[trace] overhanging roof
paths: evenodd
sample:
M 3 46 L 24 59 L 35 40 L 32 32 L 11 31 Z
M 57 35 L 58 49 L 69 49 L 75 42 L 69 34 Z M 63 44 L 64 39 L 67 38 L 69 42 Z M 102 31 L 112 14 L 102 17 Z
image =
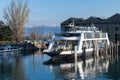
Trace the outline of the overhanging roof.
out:
M 118 14 L 116 14 L 112 16 L 105 20 L 107 21 L 104 22 L 120 22 L 120 14 L 116 13 Z

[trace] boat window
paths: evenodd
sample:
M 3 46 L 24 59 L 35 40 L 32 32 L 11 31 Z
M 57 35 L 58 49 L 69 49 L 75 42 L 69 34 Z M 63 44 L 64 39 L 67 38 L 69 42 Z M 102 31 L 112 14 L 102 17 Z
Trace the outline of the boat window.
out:
M 100 38 L 100 33 L 95 33 L 95 38 Z
M 86 39 L 93 38 L 93 33 L 84 33 L 84 38 Z
M 102 38 L 106 38 L 106 33 L 102 33 Z
M 98 32 L 94 33 L 84 33 L 84 37 L 85 39 L 96 38 L 106 38 L 106 33 L 103 33 Z
M 78 40 L 58 40 L 60 41 L 55 41 L 53 47 L 53 51 L 64 50 L 65 51 L 70 50 L 74 50 L 74 47 L 78 45 Z
M 77 36 L 75 37 L 80 36 L 80 33 L 64 33 L 62 34 L 56 34 L 56 36 L 60 37 L 58 36 L 69 37 L 73 37 Z

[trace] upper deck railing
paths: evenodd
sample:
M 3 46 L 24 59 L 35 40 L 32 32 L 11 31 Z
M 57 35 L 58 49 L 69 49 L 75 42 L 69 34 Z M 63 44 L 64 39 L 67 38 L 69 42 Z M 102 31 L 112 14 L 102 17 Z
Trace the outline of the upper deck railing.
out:
M 61 32 L 71 32 L 75 31 L 73 32 L 80 31 L 99 31 L 99 29 L 94 26 L 85 27 L 87 26 L 84 27 L 83 25 L 83 27 L 79 26 L 71 26 L 73 27 L 69 27 L 63 28 L 65 29 Z

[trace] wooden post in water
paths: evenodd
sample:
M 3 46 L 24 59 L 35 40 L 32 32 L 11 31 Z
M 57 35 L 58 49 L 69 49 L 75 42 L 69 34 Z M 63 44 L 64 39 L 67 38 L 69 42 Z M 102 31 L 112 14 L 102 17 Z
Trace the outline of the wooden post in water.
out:
M 95 59 L 96 55 L 96 53 L 95 55 L 96 51 L 96 45 L 94 40 L 93 43 L 93 56 Z
M 105 53 L 107 57 L 108 55 L 108 46 L 106 42 L 105 44 Z
M 118 57 L 118 44 L 116 42 L 116 57 Z
M 118 49 L 119 43 L 117 41 L 117 56 L 118 54 Z
M 85 68 L 86 64 L 86 47 L 83 47 L 83 65 Z
M 115 47 L 115 56 L 117 59 L 117 55 L 116 57 L 117 53 L 117 47 L 116 43 L 114 43 Z
M 114 44 L 113 47 L 114 45 L 113 49 L 114 47 L 113 51 L 114 49 L 113 53 L 115 58 L 116 56 L 115 57 L 116 51 L 116 47 L 115 43 L 112 44 Z
M 86 51 L 86 47 L 83 47 L 83 57 L 85 60 L 86 54 L 85 56 Z
M 99 57 L 99 48 L 98 41 L 96 41 L 96 57 Z
M 116 47 L 116 53 L 117 63 L 118 61 L 118 56 L 119 58 L 118 52 L 119 42 L 117 42 Z
M 116 56 L 116 44 L 114 42 L 114 50 Z
M 77 46 L 75 46 L 75 74 L 77 74 Z
M 110 48 L 111 48 L 110 44 L 108 47 L 108 52 L 110 56 L 111 53 Z
M 119 42 L 117 42 L 117 54 L 119 54 Z
M 112 47 L 110 42 L 109 48 L 110 58 L 112 55 Z
M 111 48 L 111 43 L 109 46 L 110 57 L 111 55 L 111 51 L 112 53 Z
M 113 52 L 114 48 L 113 42 L 111 42 L 111 46 L 112 50 L 111 48 L 112 51 L 111 56 L 113 62 L 114 50 Z
M 113 56 L 113 43 L 111 41 L 111 52 Z
M 118 40 L 117 45 L 117 61 L 118 59 L 117 63 L 118 61 L 118 67 L 119 65 L 119 48 L 120 44 Z

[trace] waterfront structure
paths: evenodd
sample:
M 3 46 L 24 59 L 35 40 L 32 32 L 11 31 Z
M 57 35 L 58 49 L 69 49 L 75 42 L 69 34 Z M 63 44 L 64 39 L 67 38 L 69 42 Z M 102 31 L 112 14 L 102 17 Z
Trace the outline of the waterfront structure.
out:
M 57 58 L 70 58 L 74 57 L 75 53 L 76 54 L 81 57 L 82 55 L 89 56 L 91 56 L 96 50 L 97 52 L 100 50 L 98 49 L 103 49 L 107 45 L 109 46 L 110 44 L 107 33 L 103 33 L 103 32 L 98 30 L 94 25 L 88 26 L 90 27 L 87 27 L 83 26 L 85 27 L 74 26 L 74 22 L 73 25 L 71 25 L 64 30 L 64 31 L 60 33 L 56 33 L 52 38 L 50 41 L 50 43 L 48 49 L 43 51 L 43 53 L 44 53 L 52 57 Z M 94 55 L 98 55 L 98 53 L 94 53 L 96 54 Z
M 13 55 L 20 55 L 17 53 L 19 53 L 23 50 L 22 47 L 16 46 L 7 45 L 3 46 L 0 46 L 0 56 Z
M 61 23 L 61 30 L 64 31 L 70 28 L 70 26 L 74 24 L 74 26 L 91 26 L 89 25 L 93 24 L 98 28 L 100 28 L 98 29 L 104 31 L 102 32 L 107 32 L 110 40 L 111 42 L 115 42 L 120 41 L 120 14 L 118 13 L 116 14 L 115 14 L 112 16 L 108 18 L 104 19 L 97 17 L 93 17 L 93 16 L 88 18 L 88 19 L 79 18 L 75 18 L 73 17 L 68 19 Z

